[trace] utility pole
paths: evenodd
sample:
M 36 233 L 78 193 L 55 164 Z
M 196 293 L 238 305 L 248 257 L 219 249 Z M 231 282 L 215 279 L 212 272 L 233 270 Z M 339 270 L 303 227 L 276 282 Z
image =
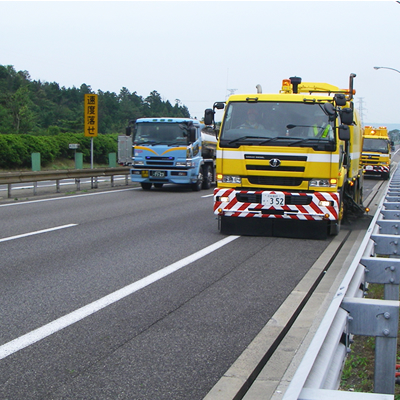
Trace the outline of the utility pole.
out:
M 226 98 L 227 98 L 235 93 L 238 89 L 228 89 L 226 90 L 230 93 L 227 95 L 226 94 Z
M 361 126 L 365 125 L 364 124 L 363 122 L 364 120 L 364 110 L 365 110 L 363 106 L 363 97 L 359 97 L 358 100 L 358 109 L 360 114 Z

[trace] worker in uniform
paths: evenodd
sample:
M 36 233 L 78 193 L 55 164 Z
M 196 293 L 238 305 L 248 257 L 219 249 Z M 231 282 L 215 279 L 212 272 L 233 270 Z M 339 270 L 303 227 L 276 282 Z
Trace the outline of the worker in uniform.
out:
M 247 128 L 254 129 L 265 129 L 263 125 L 257 122 L 258 114 L 257 110 L 253 109 L 249 109 L 247 112 L 247 118 L 245 122 L 241 126 L 240 124 L 240 129 L 249 129 Z
M 326 117 L 322 116 L 318 116 L 317 119 L 316 123 L 312 126 L 312 132 L 311 136 L 315 137 L 316 138 L 322 138 L 333 139 L 333 131 L 331 125 L 326 121 Z

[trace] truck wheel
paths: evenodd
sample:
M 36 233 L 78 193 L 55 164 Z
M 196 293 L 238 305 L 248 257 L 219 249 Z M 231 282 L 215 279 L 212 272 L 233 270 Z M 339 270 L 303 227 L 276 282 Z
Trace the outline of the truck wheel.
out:
M 150 190 L 152 185 L 152 183 L 144 182 L 142 182 L 141 185 L 143 190 Z
M 328 234 L 334 236 L 338 235 L 340 231 L 341 225 L 341 221 L 337 220 L 338 221 L 331 221 L 331 223 Z
M 197 182 L 191 185 L 192 190 L 195 191 L 200 191 L 202 187 L 203 183 L 203 177 L 202 168 L 200 168 L 199 173 L 197 178 Z
M 204 166 L 204 181 L 203 179 L 202 189 L 210 189 L 212 183 L 213 177 L 212 171 L 210 166 L 209 165 L 205 165 L 207 166 Z

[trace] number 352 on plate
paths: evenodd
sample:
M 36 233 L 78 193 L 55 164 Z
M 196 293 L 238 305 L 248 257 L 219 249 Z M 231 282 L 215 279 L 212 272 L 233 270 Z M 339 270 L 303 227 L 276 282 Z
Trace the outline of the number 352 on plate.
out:
M 284 193 L 264 193 L 266 192 L 262 193 L 262 204 L 266 206 L 281 206 L 285 205 L 285 197 Z

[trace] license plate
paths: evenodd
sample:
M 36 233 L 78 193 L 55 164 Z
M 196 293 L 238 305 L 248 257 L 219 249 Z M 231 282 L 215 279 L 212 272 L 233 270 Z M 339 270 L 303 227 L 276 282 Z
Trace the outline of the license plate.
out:
M 160 178 L 164 178 L 166 176 L 166 172 L 164 171 L 150 171 L 151 176 L 153 177 Z
M 275 194 L 269 193 L 262 193 L 262 204 L 265 206 L 284 206 L 285 204 L 285 195 L 282 193 L 273 193 Z
M 366 166 L 366 170 L 373 170 L 373 166 L 368 166 L 370 165 Z

